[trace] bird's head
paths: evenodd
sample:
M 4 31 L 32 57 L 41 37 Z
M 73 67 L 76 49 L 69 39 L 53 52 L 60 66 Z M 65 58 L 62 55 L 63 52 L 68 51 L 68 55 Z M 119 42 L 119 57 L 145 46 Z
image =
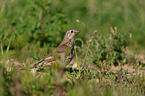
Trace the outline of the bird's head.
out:
M 73 39 L 75 35 L 79 32 L 81 32 L 79 30 L 71 29 L 72 30 L 68 30 L 65 35 L 65 38 L 69 39 L 69 40 Z

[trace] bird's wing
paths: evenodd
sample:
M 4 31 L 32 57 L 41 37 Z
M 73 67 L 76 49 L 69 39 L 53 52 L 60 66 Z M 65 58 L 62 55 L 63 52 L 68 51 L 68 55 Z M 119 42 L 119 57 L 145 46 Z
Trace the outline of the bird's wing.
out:
M 61 44 L 53 51 L 55 52 L 59 55 L 61 56 L 62 54 L 65 55 L 63 54 L 67 55 L 70 54 L 71 50 L 71 47 L 66 44 Z
M 33 67 L 36 66 L 34 67 L 39 66 L 43 66 L 43 65 L 46 61 L 47 63 L 53 61 L 57 59 L 61 59 L 66 57 L 65 56 L 70 54 L 71 50 L 71 47 L 65 44 L 60 44 L 57 48 L 46 56 L 42 59 L 32 64 Z

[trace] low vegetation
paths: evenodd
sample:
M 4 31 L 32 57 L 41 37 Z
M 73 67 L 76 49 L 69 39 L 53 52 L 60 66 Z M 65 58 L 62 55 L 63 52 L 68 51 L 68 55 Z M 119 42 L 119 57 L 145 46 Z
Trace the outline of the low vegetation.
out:
M 145 96 L 145 68 L 144 53 L 143 49 L 145 44 L 143 40 L 145 36 L 144 31 L 145 30 L 144 23 L 145 21 L 144 16 L 145 2 L 142 0 L 134 1 L 126 0 L 120 0 L 116 1 L 112 0 L 107 1 L 97 0 L 75 0 L 71 1 L 59 0 L 54 1 L 50 0 L 0 0 L 0 63 L 0 95 L 3 96 L 7 95 L 12 96 L 21 96 L 25 95 L 40 96 L 38 95 L 47 96 L 51 95 L 64 96 L 121 96 Z M 50 66 L 38 68 L 30 68 L 29 66 L 37 60 L 41 59 L 58 46 L 58 45 L 62 40 L 64 35 L 67 30 L 72 28 L 82 31 L 76 36 L 75 43 L 75 56 L 71 63 L 65 69 L 60 69 L 59 64 L 55 66 Z

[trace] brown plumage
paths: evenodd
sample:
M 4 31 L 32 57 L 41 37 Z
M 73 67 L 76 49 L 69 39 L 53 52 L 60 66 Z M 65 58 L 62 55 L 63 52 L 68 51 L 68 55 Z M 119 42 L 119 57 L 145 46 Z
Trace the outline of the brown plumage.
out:
M 31 65 L 34 67 L 42 66 L 45 65 L 49 65 L 53 64 L 57 62 L 62 65 L 59 66 L 65 67 L 68 63 L 69 64 L 72 59 L 74 56 L 74 36 L 79 32 L 81 32 L 74 29 L 70 29 L 72 30 L 68 30 L 65 35 L 63 40 L 58 47 L 42 59 L 41 60 L 36 62 L 33 64 Z

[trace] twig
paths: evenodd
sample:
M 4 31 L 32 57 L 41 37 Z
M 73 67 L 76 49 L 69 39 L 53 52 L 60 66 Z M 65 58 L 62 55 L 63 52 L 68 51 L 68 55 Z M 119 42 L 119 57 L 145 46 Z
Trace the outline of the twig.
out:
M 11 37 L 9 41 L 9 42 L 6 52 L 10 51 L 9 50 L 10 45 L 12 37 Z
M 3 50 L 2 43 L 2 39 L 1 41 L 1 53 L 3 56 Z

